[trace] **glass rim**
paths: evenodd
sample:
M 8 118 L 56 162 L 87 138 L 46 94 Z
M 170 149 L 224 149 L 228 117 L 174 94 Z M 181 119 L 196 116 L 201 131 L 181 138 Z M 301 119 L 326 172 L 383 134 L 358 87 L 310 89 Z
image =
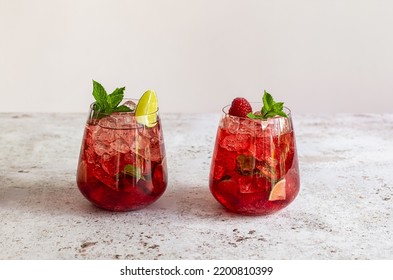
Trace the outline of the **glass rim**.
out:
M 94 105 L 96 104 L 96 101 L 95 101 L 91 103 L 89 107 L 90 108 L 90 112 L 96 112 L 102 114 L 100 115 L 109 116 L 113 114 L 113 113 L 120 114 L 129 114 L 133 112 L 114 112 L 107 114 L 109 113 L 104 113 L 94 109 Z M 138 103 L 139 99 L 131 98 L 123 98 L 119 105 L 121 105 L 125 103 L 127 101 L 132 101 L 136 104 Z M 148 116 L 156 114 L 158 114 L 159 110 L 159 108 L 158 106 L 156 111 L 151 113 L 138 116 L 139 117 Z M 130 117 L 136 117 L 135 115 L 131 115 Z
M 229 114 L 229 109 L 231 106 L 231 104 L 228 104 L 222 108 L 222 112 L 226 115 L 224 116 L 230 116 L 234 118 L 251 120 L 247 117 L 242 117 L 234 116 Z M 265 120 L 259 119 L 254 119 L 252 120 L 259 121 L 267 121 L 277 119 L 285 118 L 286 117 L 279 116 L 275 116 Z M 290 120 L 292 118 L 291 115 L 291 111 L 288 107 L 284 106 L 284 110 Z M 262 107 L 263 102 L 249 102 L 252 108 L 254 104 L 260 104 L 261 109 Z

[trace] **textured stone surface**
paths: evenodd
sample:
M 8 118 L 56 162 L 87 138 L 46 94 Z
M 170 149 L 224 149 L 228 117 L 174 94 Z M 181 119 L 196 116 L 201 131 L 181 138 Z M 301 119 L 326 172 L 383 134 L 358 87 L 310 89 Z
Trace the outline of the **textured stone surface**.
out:
M 155 204 L 139 211 L 123 213 L 113 213 L 94 208 L 80 193 L 74 181 L 86 114 L 24 114 L 0 113 L 0 220 L 1 224 L 0 247 L 0 259 L 393 259 L 393 115 L 299 115 L 294 118 L 301 172 L 301 190 L 299 196 L 289 207 L 274 215 L 262 217 L 247 217 L 234 215 L 224 210 L 209 193 L 208 177 L 212 152 L 219 115 L 189 115 L 171 114 L 162 116 L 169 171 L 169 184 L 166 192 Z

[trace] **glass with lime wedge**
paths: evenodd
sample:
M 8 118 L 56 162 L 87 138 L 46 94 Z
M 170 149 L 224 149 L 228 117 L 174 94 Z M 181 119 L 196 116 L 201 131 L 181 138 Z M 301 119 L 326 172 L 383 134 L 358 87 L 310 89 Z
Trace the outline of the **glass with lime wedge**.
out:
M 82 194 L 95 205 L 101 208 L 113 211 L 126 211 L 144 208 L 157 200 L 166 191 L 167 181 L 167 169 L 164 142 L 159 115 L 158 104 L 156 93 L 151 90 L 146 91 L 139 99 L 128 99 L 124 98 L 125 87 L 115 89 L 112 93 L 108 94 L 102 85 L 93 80 L 93 95 L 96 101 L 91 105 L 82 143 L 77 172 L 77 184 Z

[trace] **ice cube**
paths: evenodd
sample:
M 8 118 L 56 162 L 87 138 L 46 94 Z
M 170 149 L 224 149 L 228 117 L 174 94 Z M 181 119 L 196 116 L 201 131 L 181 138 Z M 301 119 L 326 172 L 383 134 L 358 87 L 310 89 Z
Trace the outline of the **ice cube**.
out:
M 115 135 L 114 130 L 110 129 L 103 128 L 99 128 L 94 131 L 92 137 L 95 143 L 96 142 L 102 142 L 106 144 L 110 144 L 111 142 L 115 140 Z
M 224 118 L 223 118 L 220 124 L 220 126 L 224 129 L 228 130 L 229 133 L 231 133 L 235 134 L 239 128 L 240 122 L 239 118 L 237 118 L 232 116 L 228 116 Z
M 109 161 L 110 160 L 112 156 L 106 153 L 102 155 L 102 160 L 105 161 Z
M 163 156 L 163 151 L 161 146 L 161 142 L 158 141 L 158 139 L 149 139 L 145 137 L 139 137 L 135 147 L 130 148 L 135 149 L 136 153 L 140 156 L 146 160 L 160 162 Z
M 161 136 L 161 131 L 159 126 L 157 125 L 153 127 L 140 126 L 138 129 L 138 132 L 140 136 L 148 139 L 151 141 L 155 142 L 162 139 Z
M 275 118 L 271 118 L 266 121 L 262 121 L 262 127 L 264 131 L 265 135 L 274 136 L 280 135 L 283 134 L 288 133 L 293 130 L 292 129 L 291 121 L 287 118 L 281 117 L 277 117 Z
M 127 113 L 113 113 L 112 116 L 116 121 L 116 128 L 119 129 L 134 129 L 138 127 L 138 125 L 135 118 L 133 114 Z
M 136 133 L 136 129 L 120 129 L 115 132 L 116 138 L 120 138 L 122 139 L 130 145 L 131 145 L 131 143 L 135 142 Z
M 110 155 L 106 154 L 105 153 L 102 157 L 101 166 L 102 168 L 108 175 L 113 176 L 119 173 L 119 169 L 118 162 L 116 159 L 116 157 L 111 157 Z
M 161 161 L 161 160 L 163 156 L 162 151 L 160 145 L 157 144 L 155 145 L 150 146 L 149 150 L 149 154 L 147 155 L 145 151 L 145 153 L 146 159 L 157 162 Z
M 118 138 L 110 144 L 110 147 L 114 150 L 120 153 L 126 153 L 130 151 L 130 148 L 127 142 L 121 138 Z
M 125 102 L 121 105 L 127 106 L 130 110 L 131 108 L 131 111 L 135 111 L 136 107 L 137 104 L 131 100 L 129 100 Z
M 245 119 L 240 121 L 240 125 L 238 131 L 238 133 L 243 134 L 248 134 L 252 136 L 255 136 L 256 129 L 256 125 L 258 122 L 259 121 Z
M 266 160 L 266 159 L 274 153 L 274 148 L 274 144 L 269 137 L 262 137 L 260 138 L 256 138 L 256 142 L 255 140 L 250 146 L 249 150 L 257 160 L 262 161 Z
M 131 145 L 131 150 L 135 153 L 141 156 L 146 159 L 149 159 L 150 151 L 150 147 L 151 135 L 150 133 L 151 129 L 147 127 L 143 126 L 142 126 L 137 129 L 135 136 L 135 139 L 132 146 Z
M 117 190 L 117 182 L 114 177 L 109 175 L 98 165 L 96 165 L 94 169 L 94 176 L 100 181 L 107 186 L 115 190 Z
M 113 154 L 113 150 L 110 148 L 110 144 L 115 138 L 114 131 L 110 129 L 106 129 L 99 126 L 96 126 L 93 131 L 92 134 L 92 142 L 91 146 L 94 148 L 94 152 L 101 157 L 104 153 Z
M 104 117 L 99 120 L 98 124 L 99 126 L 104 128 L 115 129 L 116 127 L 116 117 L 115 119 L 112 115 L 110 116 Z
M 256 121 L 255 124 L 254 131 L 254 135 L 252 136 L 256 137 L 255 141 L 258 141 L 258 138 L 264 137 L 266 134 L 266 133 L 263 126 L 263 121 Z
M 104 143 L 99 141 L 95 142 L 93 146 L 94 146 L 94 150 L 97 155 L 101 156 L 106 153 L 111 154 L 113 154 L 113 151 L 110 145 Z
M 229 135 L 224 138 L 220 144 L 220 146 L 228 150 L 229 151 L 241 151 L 246 149 L 250 146 L 251 139 L 250 135 L 246 134 L 232 134 L 234 135 Z

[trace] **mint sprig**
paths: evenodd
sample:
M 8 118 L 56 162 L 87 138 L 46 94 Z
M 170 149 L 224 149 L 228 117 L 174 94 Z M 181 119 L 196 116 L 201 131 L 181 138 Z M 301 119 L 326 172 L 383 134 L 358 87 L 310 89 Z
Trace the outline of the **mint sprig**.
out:
M 253 173 L 255 166 L 255 158 L 252 156 L 248 156 L 241 154 L 236 159 L 237 168 L 240 174 L 246 176 L 253 175 Z
M 252 112 L 246 115 L 251 119 L 259 119 L 266 120 L 273 117 L 277 116 L 288 117 L 286 113 L 283 110 L 284 106 L 284 102 L 276 102 L 270 94 L 269 94 L 265 89 L 264 94 L 262 99 L 263 105 L 260 112 L 262 114 L 255 114 Z
M 133 177 L 138 181 L 141 179 L 145 179 L 142 173 L 142 172 L 141 168 L 138 167 L 131 164 L 127 164 L 124 168 L 124 174 L 129 175 Z
M 99 83 L 93 80 L 93 92 L 92 94 L 96 101 L 94 107 L 95 110 L 101 114 L 110 114 L 114 112 L 131 112 L 132 110 L 128 107 L 124 105 L 119 106 L 124 97 L 125 87 L 120 88 L 116 88 L 112 93 L 108 95 L 104 87 Z

